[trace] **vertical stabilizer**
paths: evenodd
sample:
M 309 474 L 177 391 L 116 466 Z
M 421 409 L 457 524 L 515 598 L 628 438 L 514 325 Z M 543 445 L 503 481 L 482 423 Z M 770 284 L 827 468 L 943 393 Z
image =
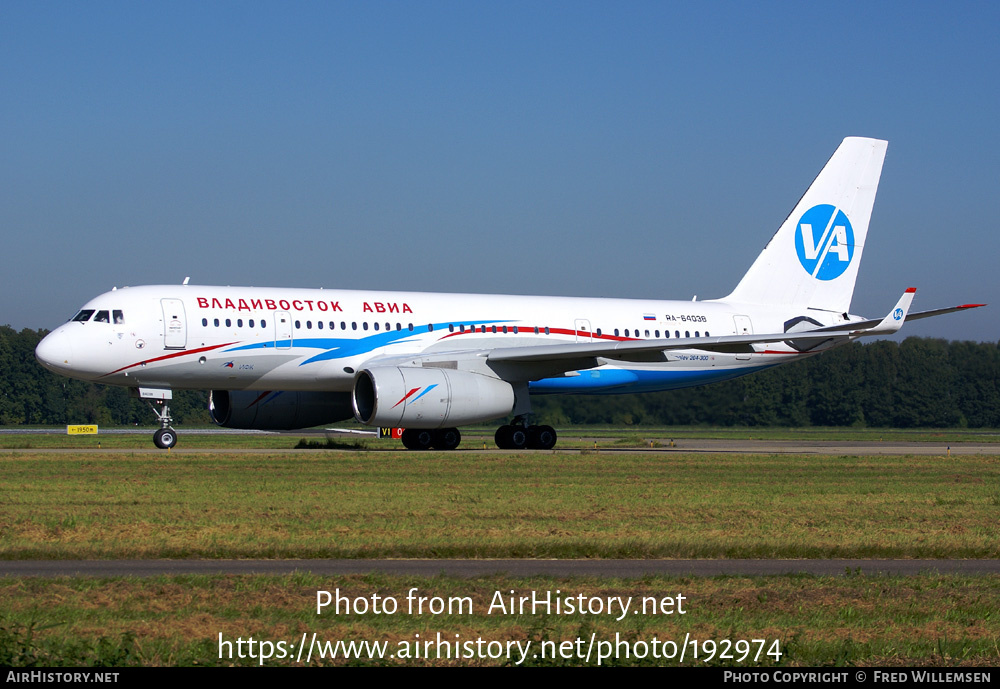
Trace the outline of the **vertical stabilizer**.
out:
M 884 140 L 850 137 L 845 139 L 731 294 L 721 301 L 743 303 L 807 307 L 841 313 L 849 310 L 887 145 Z

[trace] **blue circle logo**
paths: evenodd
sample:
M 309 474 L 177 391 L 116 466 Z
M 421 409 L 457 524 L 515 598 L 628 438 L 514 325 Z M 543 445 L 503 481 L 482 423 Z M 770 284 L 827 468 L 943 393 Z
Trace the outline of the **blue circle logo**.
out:
M 854 235 L 852 226 L 844 212 L 829 204 L 815 205 L 805 212 L 798 221 L 795 231 L 795 244 L 798 257 L 803 268 L 816 279 L 827 281 L 832 280 L 842 275 L 850 264 L 854 253 Z

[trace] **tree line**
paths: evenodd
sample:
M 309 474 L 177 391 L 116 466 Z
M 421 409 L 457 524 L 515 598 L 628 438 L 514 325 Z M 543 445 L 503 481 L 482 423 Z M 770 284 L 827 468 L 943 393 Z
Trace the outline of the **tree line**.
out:
M 645 425 L 793 426 L 946 427 L 1000 427 L 1000 343 L 975 343 L 911 337 L 901 342 L 879 341 L 863 344 L 856 342 L 801 361 L 722 383 L 667 392 L 626 395 L 557 395 L 532 398 L 539 422 L 561 427 L 576 424 Z M 92 422 L 101 425 L 152 425 L 154 417 L 145 402 L 130 397 L 126 389 L 69 379 L 47 372 L 34 358 L 35 347 L 47 331 L 20 330 L 0 325 L 0 425 L 57 425 Z M 176 391 L 170 406 L 176 423 L 209 424 L 206 391 Z
M 0 327 L 0 425 L 55 425 L 78 424 L 119 425 L 154 425 L 155 417 L 146 402 L 130 397 L 126 388 L 90 383 L 53 374 L 41 366 L 34 357 L 34 348 L 49 331 L 24 329 L 19 332 L 6 325 Z M 169 405 L 175 423 L 211 424 L 207 408 L 207 391 L 176 391 Z

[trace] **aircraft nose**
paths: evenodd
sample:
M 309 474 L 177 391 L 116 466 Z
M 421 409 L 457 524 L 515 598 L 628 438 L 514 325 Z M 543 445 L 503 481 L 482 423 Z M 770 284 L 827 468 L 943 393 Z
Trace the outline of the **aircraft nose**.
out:
M 72 344 L 70 338 L 60 331 L 56 331 L 47 335 L 37 346 L 35 352 L 36 359 L 47 369 L 55 371 L 63 371 L 70 368 L 72 359 Z

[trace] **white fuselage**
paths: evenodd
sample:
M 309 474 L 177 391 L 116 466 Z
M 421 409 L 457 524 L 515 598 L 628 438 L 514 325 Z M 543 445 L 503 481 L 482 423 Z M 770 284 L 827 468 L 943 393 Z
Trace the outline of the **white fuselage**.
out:
M 75 319 L 57 328 L 38 346 L 38 359 L 48 368 L 62 374 L 96 382 L 130 387 L 184 389 L 350 391 L 360 366 L 371 360 L 418 354 L 481 351 L 560 343 L 708 337 L 782 331 L 789 319 L 806 315 L 823 326 L 845 321 L 842 315 L 819 311 L 804 313 L 716 301 L 671 301 L 311 289 L 159 285 L 116 289 L 88 301 Z M 674 389 L 725 379 L 804 356 L 784 343 L 755 346 L 756 353 L 730 354 L 693 349 L 672 351 L 665 363 L 615 362 L 599 359 L 597 367 L 531 381 L 531 393 L 616 393 Z

